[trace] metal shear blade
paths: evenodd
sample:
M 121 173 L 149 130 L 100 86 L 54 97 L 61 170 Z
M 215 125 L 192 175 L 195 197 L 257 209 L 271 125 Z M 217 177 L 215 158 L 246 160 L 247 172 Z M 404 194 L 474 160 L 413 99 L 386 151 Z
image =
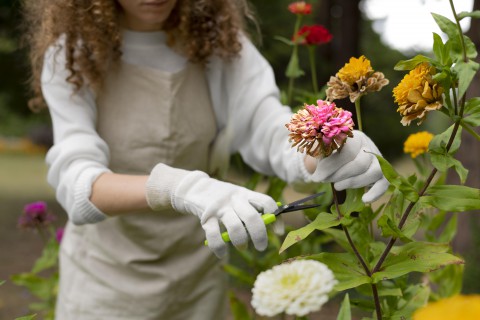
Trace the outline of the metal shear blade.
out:
M 274 215 L 277 216 L 283 213 L 288 212 L 297 211 L 320 206 L 320 204 L 310 204 L 304 205 L 304 203 L 308 201 L 318 197 L 324 194 L 326 192 L 321 192 L 314 194 L 287 204 L 279 206 L 278 209 L 273 212 Z

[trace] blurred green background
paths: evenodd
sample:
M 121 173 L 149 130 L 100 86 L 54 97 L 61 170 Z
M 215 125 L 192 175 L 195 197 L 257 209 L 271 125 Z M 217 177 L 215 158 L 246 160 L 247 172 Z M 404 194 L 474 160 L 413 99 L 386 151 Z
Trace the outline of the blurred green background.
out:
M 48 112 L 32 113 L 27 106 L 29 95 L 27 81 L 29 76 L 26 50 L 22 47 L 20 21 L 20 4 L 18 0 L 0 0 L 0 254 L 0 280 L 8 278 L 10 274 L 28 270 L 39 253 L 42 245 L 36 235 L 17 230 L 16 221 L 25 203 L 41 200 L 47 201 L 52 211 L 59 216 L 57 223 L 60 227 L 65 221 L 65 215 L 54 199 L 54 192 L 46 183 L 46 167 L 44 163 L 44 154 L 51 142 L 50 122 Z M 373 31 L 372 24 L 359 9 L 362 0 L 325 0 L 310 2 L 314 6 L 312 14 L 305 23 L 319 23 L 327 27 L 333 35 L 332 42 L 317 49 L 318 78 L 321 86 L 345 64 L 350 57 L 364 55 L 371 61 L 374 69 L 383 72 L 391 83 L 380 92 L 367 96 L 361 101 L 365 131 L 373 139 L 387 159 L 392 162 L 401 162 L 405 157 L 403 153 L 403 142 L 410 133 L 426 130 L 437 133 L 446 127 L 441 117 L 430 116 L 425 125 L 420 128 L 415 125 L 403 127 L 392 98 L 392 90 L 405 74 L 392 69 L 399 60 L 410 58 L 418 53 L 413 51 L 406 54 L 391 48 L 382 43 L 378 34 Z M 273 67 L 279 87 L 285 89 L 288 83 L 284 73 L 292 49 L 274 37 L 279 36 L 290 38 L 295 20 L 287 9 L 290 0 L 251 0 L 259 21 L 262 36 L 254 37 L 259 48 Z M 9 319 L 26 313 L 27 300 L 32 299 L 24 291 L 8 282 L 0 288 L 0 319 Z M 480 292 L 480 272 L 474 262 L 472 267 L 466 267 L 465 292 Z M 480 242 L 479 232 L 477 227 L 474 231 L 462 230 L 473 235 L 467 240 L 468 246 L 460 245 L 467 258 L 480 262 L 480 255 L 473 250 Z M 306 75 L 297 81 L 300 86 L 310 91 L 310 76 L 306 50 L 300 50 L 302 65 Z M 354 113 L 353 107 L 347 100 L 336 103 Z M 472 224 L 466 223 L 466 229 L 471 228 Z M 469 155 L 477 158 L 479 154 Z

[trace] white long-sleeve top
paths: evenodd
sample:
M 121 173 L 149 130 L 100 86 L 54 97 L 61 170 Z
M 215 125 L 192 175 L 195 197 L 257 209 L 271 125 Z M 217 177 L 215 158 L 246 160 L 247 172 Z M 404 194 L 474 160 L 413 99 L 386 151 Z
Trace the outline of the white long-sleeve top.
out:
M 242 50 L 237 58 L 227 61 L 215 56 L 211 58 L 206 67 L 206 76 L 219 132 L 214 147 L 212 162 L 213 169 L 222 169 L 232 153 L 239 151 L 245 162 L 254 169 L 264 174 L 277 176 L 289 182 L 307 179 L 308 175 L 303 164 L 303 156 L 290 147 L 288 140 L 288 131 L 285 127 L 291 116 L 290 108 L 281 105 L 279 98 L 279 91 L 276 85 L 272 68 L 247 38 L 242 37 Z M 49 167 L 47 180 L 55 188 L 57 199 L 74 223 L 78 224 L 99 222 L 107 217 L 89 201 L 94 180 L 102 173 L 109 172 L 109 148 L 95 130 L 97 117 L 96 98 L 92 90 L 86 86 L 77 92 L 66 80 L 69 74 L 65 66 L 65 53 L 60 40 L 46 52 L 41 80 L 42 91 L 49 108 L 53 124 L 54 144 L 47 154 L 46 161 Z M 158 69 L 168 72 L 174 72 L 183 68 L 188 61 L 165 44 L 166 35 L 162 32 L 144 33 L 125 31 L 123 34 L 122 61 L 131 64 Z

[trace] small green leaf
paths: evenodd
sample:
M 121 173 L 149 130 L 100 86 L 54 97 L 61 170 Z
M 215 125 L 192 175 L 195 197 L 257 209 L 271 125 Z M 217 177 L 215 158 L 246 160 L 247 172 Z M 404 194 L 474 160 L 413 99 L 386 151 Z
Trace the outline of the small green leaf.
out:
M 295 43 L 290 39 L 280 36 L 275 36 L 274 39 L 279 40 L 281 42 L 290 46 L 293 46 Z
M 414 57 L 414 58 L 406 60 L 402 60 L 397 63 L 394 67 L 394 70 L 400 71 L 405 70 L 411 70 L 415 68 L 418 64 L 425 62 L 431 62 L 433 61 L 429 58 L 423 55 L 418 55 Z
M 293 231 L 289 232 L 284 241 L 281 247 L 279 252 L 281 253 L 294 244 L 304 239 L 310 235 L 313 231 L 318 230 L 323 230 L 340 224 L 340 221 L 337 216 L 330 213 L 322 212 L 316 216 L 314 221 L 303 227 Z
M 478 70 L 480 65 L 476 62 L 472 60 L 465 62 L 462 60 L 457 62 L 453 68 L 456 73 L 459 80 L 458 89 L 458 96 L 461 97 L 464 95 Z
M 52 237 L 47 243 L 42 252 L 42 254 L 36 261 L 32 269 L 32 273 L 37 273 L 50 268 L 54 267 L 58 265 L 58 255 L 59 245 L 57 241 Z
M 412 185 L 403 177 L 398 174 L 393 167 L 387 160 L 380 156 L 376 155 L 381 167 L 383 173 L 386 179 L 402 193 L 408 200 L 415 202 L 419 199 L 418 193 Z
M 289 78 L 296 78 L 300 77 L 304 75 L 304 71 L 300 68 L 298 56 L 295 52 L 292 54 L 286 70 L 286 76 Z
M 400 320 L 411 319 L 414 312 L 419 308 L 425 305 L 428 301 L 430 294 L 430 287 L 423 285 L 415 285 L 409 287 L 405 290 L 403 299 L 401 299 L 399 305 L 393 313 L 390 318 L 392 320 Z
M 464 265 L 449 265 L 442 269 L 437 270 L 429 274 L 430 281 L 436 285 L 436 290 L 435 294 L 440 298 L 444 298 L 453 296 L 461 293 L 464 268 Z
M 234 318 L 234 320 L 247 320 L 251 319 L 251 317 L 248 311 L 248 309 L 243 302 L 238 299 L 234 293 L 230 290 L 228 293 L 231 311 L 232 314 Z
M 457 185 L 435 185 L 428 188 L 426 192 L 426 195 L 421 197 L 420 202 L 424 205 L 429 205 L 444 211 L 457 212 L 480 210 L 480 189 Z
M 388 279 L 393 279 L 414 272 L 430 272 L 438 269 L 444 266 L 452 264 L 462 264 L 465 262 L 460 258 L 446 252 L 449 250 L 449 246 L 445 244 L 422 242 L 412 242 L 402 246 L 393 247 L 391 253 L 386 259 L 380 271 L 376 272 L 371 276 L 375 284 L 376 283 Z
M 447 34 L 450 39 L 452 39 L 459 36 L 458 30 L 456 25 L 455 23 L 444 16 L 434 13 L 432 13 L 432 15 L 435 20 L 437 24 L 443 32 Z
M 449 153 L 445 154 L 441 154 L 436 152 L 431 152 L 430 157 L 432 165 L 436 168 L 441 172 L 446 172 L 449 168 L 453 167 L 459 176 L 462 185 L 466 180 L 468 174 L 468 170 L 463 166 L 461 162 L 457 160 Z
M 433 151 L 441 154 L 443 153 L 447 153 L 446 147 L 454 129 L 454 124 L 442 133 L 434 136 L 429 145 L 429 151 Z M 459 149 L 461 142 L 461 128 L 459 128 L 457 132 L 454 140 L 452 144 L 448 153 L 453 154 Z
M 480 11 L 478 10 L 476 10 L 472 12 L 460 12 L 457 16 L 459 20 L 463 20 L 461 19 L 468 17 L 476 18 L 480 18 Z
M 397 226 L 387 215 L 382 215 L 377 222 L 377 223 L 379 227 L 382 231 L 382 236 L 385 237 L 394 237 L 399 239 L 406 243 L 412 241 L 412 239 L 404 235 L 403 233 Z
M 467 101 L 465 105 L 464 113 L 464 117 L 463 121 L 469 125 L 475 127 L 480 126 L 480 99 L 479 97 L 475 97 L 468 100 Z
M 325 252 L 309 256 L 307 258 L 319 261 L 327 265 L 333 272 L 338 283 L 334 288 L 337 291 L 342 291 L 360 286 L 360 285 L 372 282 L 371 278 L 367 276 L 353 253 L 332 253 Z
M 455 37 L 450 39 L 451 45 L 451 57 L 454 62 L 464 61 L 464 55 L 463 46 L 465 43 L 465 53 L 467 58 L 472 60 L 476 58 L 477 54 L 476 46 L 470 38 L 466 35 L 462 35 L 463 38 L 463 45 L 460 37 Z
M 351 314 L 351 310 L 349 297 L 348 293 L 347 293 L 344 298 L 340 308 L 339 312 L 337 316 L 337 320 L 350 320 L 352 319 Z
M 339 205 L 340 210 L 342 215 L 348 217 L 353 212 L 358 212 L 362 211 L 365 206 L 362 200 L 362 196 L 364 193 L 364 188 L 360 188 L 356 189 L 346 189 L 346 198 L 343 204 Z M 335 205 L 331 205 L 331 212 L 338 216 L 337 209 Z

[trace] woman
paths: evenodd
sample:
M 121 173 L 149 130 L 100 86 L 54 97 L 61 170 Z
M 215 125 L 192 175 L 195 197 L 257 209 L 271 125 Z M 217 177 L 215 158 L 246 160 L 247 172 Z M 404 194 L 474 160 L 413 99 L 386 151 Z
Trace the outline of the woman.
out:
M 363 200 L 370 203 L 384 193 L 388 185 L 374 156 L 363 150 L 378 153 L 378 148 L 363 134 L 357 131 L 341 152 L 322 160 L 306 157 L 290 148 L 285 127 L 291 116 L 290 108 L 281 105 L 271 68 L 245 35 L 244 19 L 251 16 L 244 0 L 44 0 L 27 4 L 27 22 L 36 28 L 30 32 L 35 99 L 32 106 L 46 102 L 52 118 L 55 145 L 47 153 L 48 181 L 56 190 L 57 198 L 70 216 L 60 251 L 60 285 L 56 314 L 56 319 L 222 319 L 224 314 L 225 278 L 221 269 L 221 261 L 202 245 L 206 236 L 210 249 L 219 257 L 225 256 L 226 246 L 220 235 L 221 224 L 227 229 L 235 246 L 244 248 L 250 237 L 256 249 L 263 250 L 267 245 L 266 230 L 258 212 L 272 212 L 276 207 L 274 200 L 264 195 L 211 177 L 223 172 L 230 153 L 238 151 L 250 166 L 265 174 L 276 175 L 287 181 L 333 181 L 338 189 L 373 185 Z

